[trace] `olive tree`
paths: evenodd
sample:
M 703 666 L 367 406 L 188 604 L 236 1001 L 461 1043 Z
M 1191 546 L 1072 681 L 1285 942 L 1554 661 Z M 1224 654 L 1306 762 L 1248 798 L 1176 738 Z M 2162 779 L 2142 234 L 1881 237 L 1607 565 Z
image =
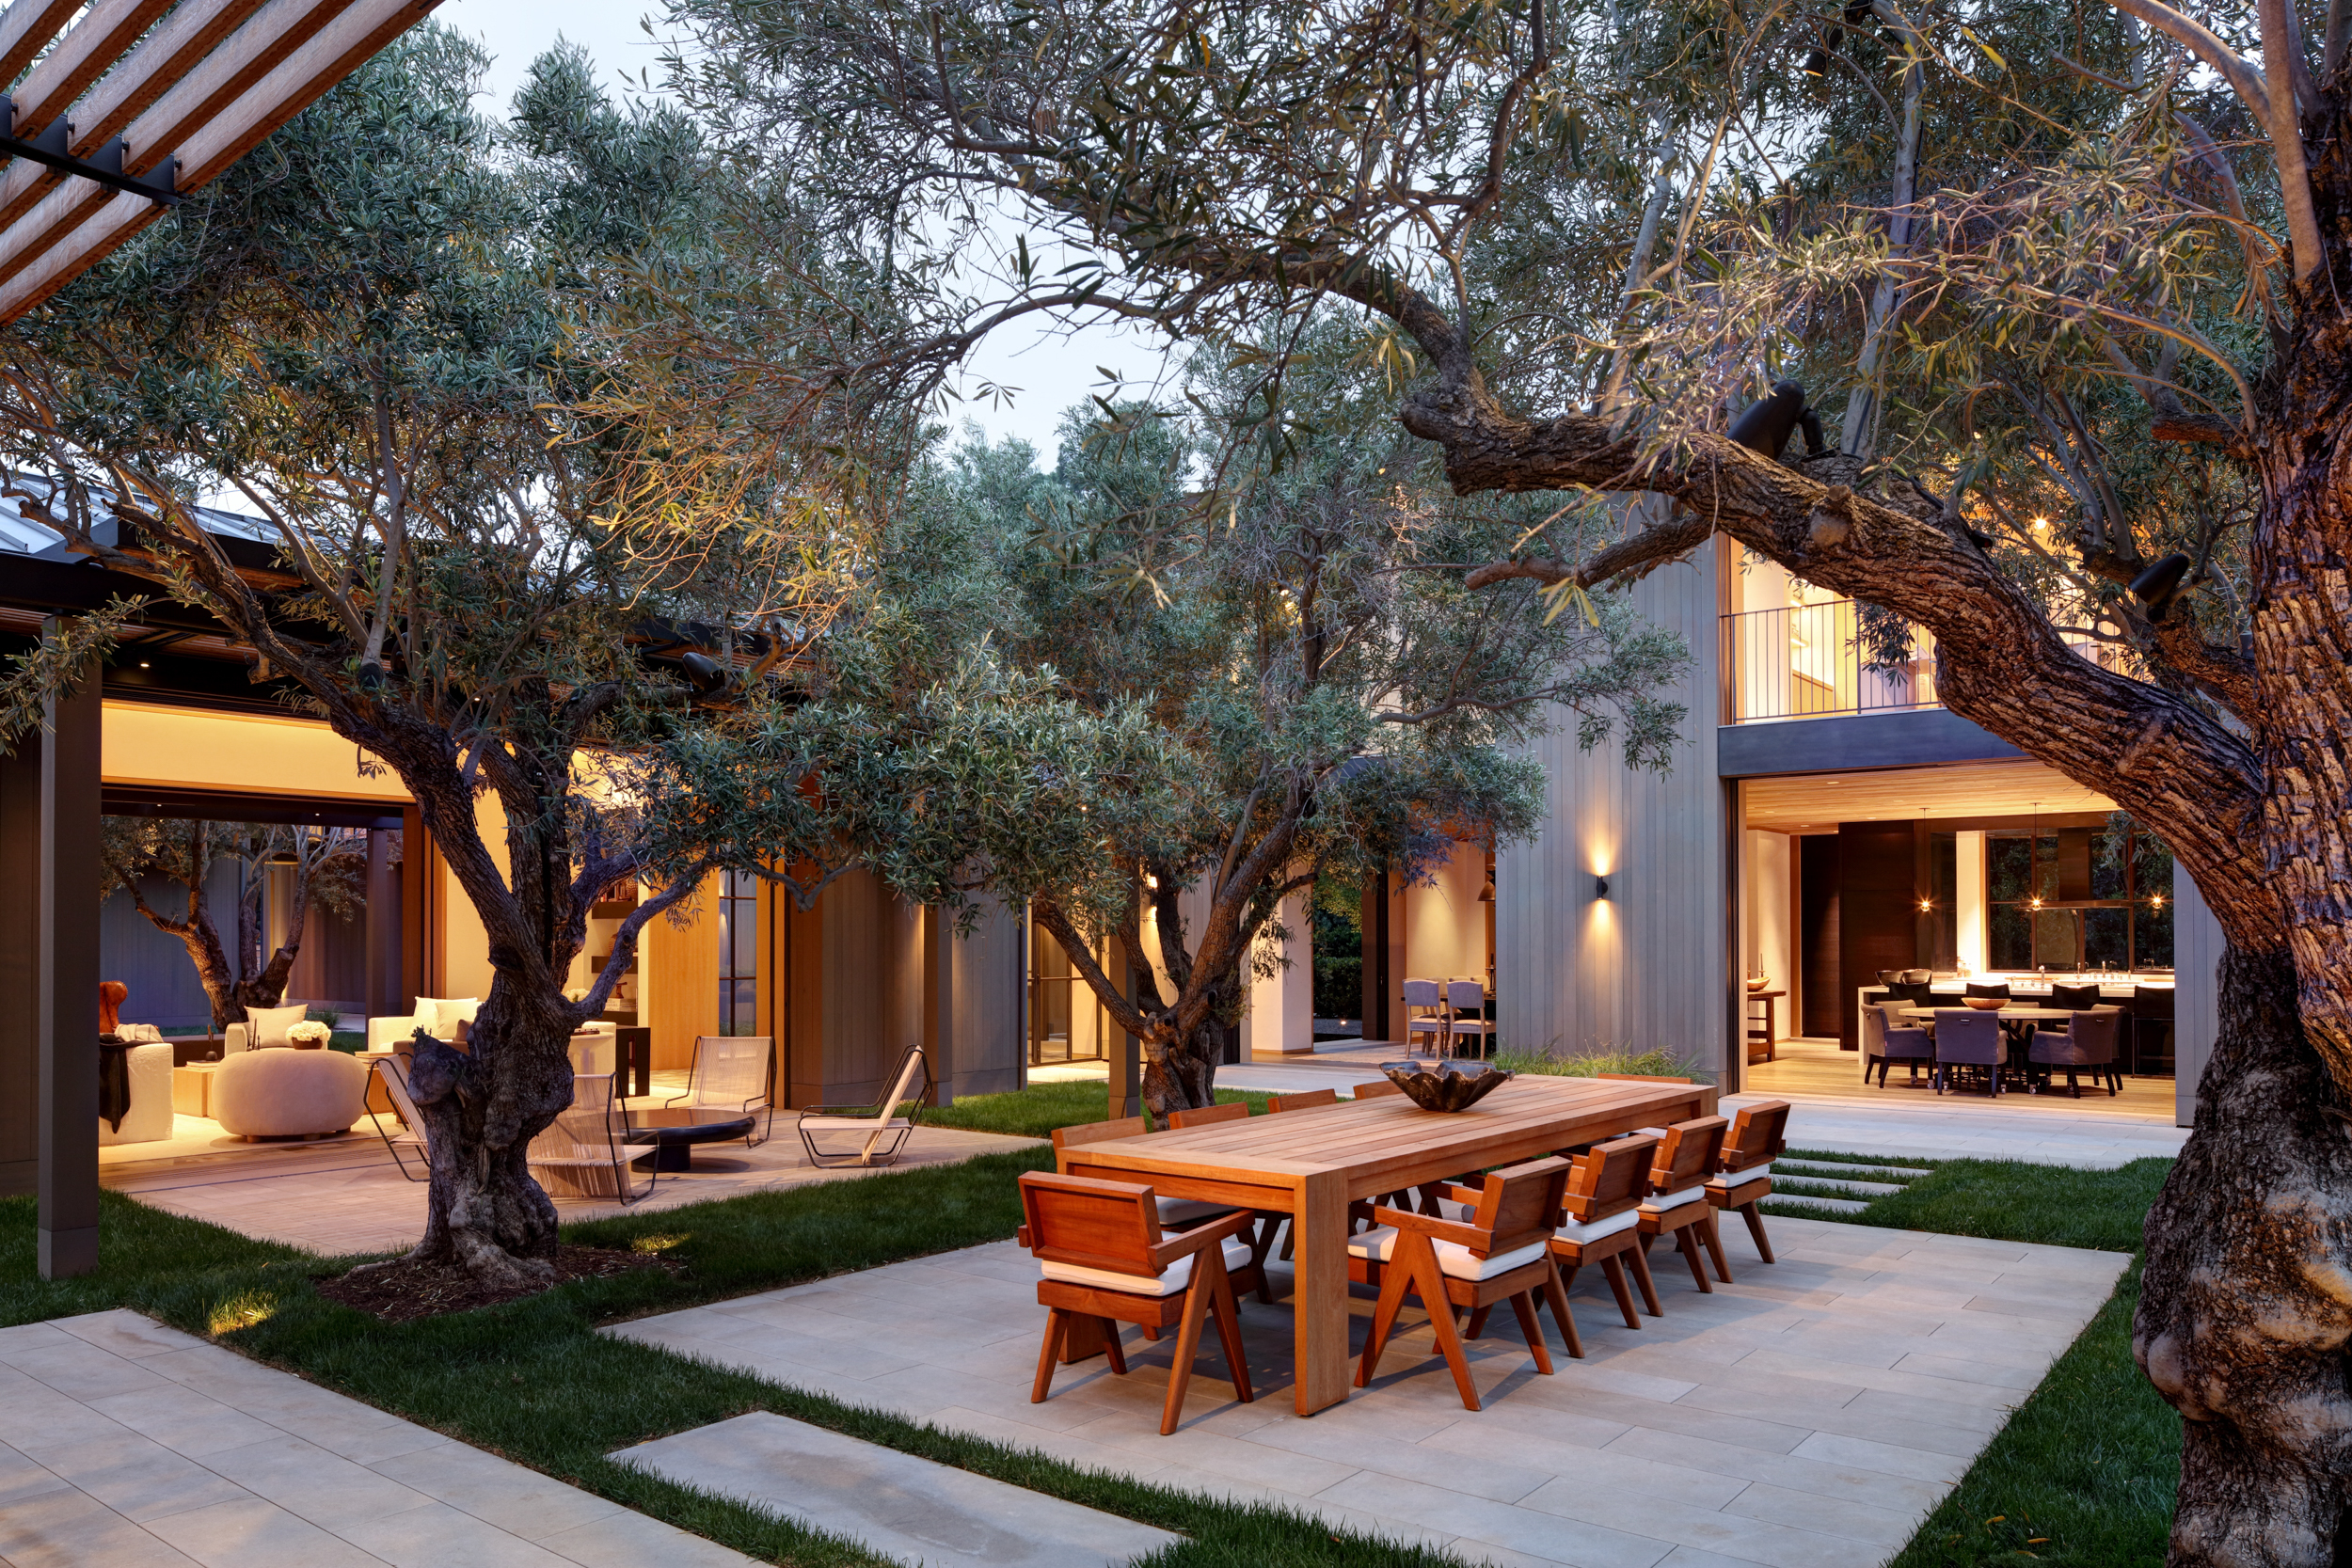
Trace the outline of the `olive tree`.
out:
M 2191 13 L 2155 0 L 2112 0 L 2117 10 L 1860 2 L 1826 10 L 1718 6 L 1122 3 L 919 4 L 675 0 L 677 90 L 742 148 L 790 164 L 836 223 L 882 235 L 933 305 L 841 372 L 919 388 L 1005 321 L 1122 316 L 1195 341 L 1261 341 L 1335 306 L 1359 327 L 1358 367 L 1457 496 L 1640 492 L 1651 499 L 1532 532 L 1466 572 L 1466 583 L 1593 593 L 1720 537 L 1880 610 L 1875 640 L 1931 630 L 1946 705 L 2125 808 L 2170 847 L 2226 935 L 2217 1035 L 2190 1141 L 2152 1215 L 2137 1354 L 2186 1422 L 2174 1560 L 2318 1564 L 2337 1560 L 2352 1497 L 2345 1271 L 2352 1263 L 2352 620 L 2344 612 L 2352 269 L 2347 8 L 2273 0 Z M 1819 457 L 1729 440 L 1729 416 L 1793 372 L 1840 438 Z M 1259 360 L 1256 438 L 1285 429 L 1289 355 Z

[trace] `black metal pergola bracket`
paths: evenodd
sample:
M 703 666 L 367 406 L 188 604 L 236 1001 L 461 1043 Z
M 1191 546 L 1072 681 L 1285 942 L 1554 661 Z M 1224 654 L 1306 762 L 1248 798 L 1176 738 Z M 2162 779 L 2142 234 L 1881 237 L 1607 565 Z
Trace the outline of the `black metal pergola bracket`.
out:
M 174 188 L 178 159 L 168 155 L 149 174 L 135 176 L 125 171 L 126 144 L 121 136 L 113 137 L 87 159 L 74 156 L 68 150 L 72 135 L 71 122 L 60 115 L 34 138 L 20 138 L 12 134 L 16 107 L 8 96 L 0 93 L 0 123 L 11 127 L 11 133 L 0 135 L 0 154 L 28 159 L 64 173 L 83 178 L 103 186 L 145 198 L 166 208 L 177 206 L 185 198 Z

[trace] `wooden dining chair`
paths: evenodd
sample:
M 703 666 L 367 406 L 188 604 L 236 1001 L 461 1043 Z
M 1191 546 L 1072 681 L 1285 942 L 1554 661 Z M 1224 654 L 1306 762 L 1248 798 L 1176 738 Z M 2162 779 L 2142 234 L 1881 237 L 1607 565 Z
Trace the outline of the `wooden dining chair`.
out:
M 1252 1260 L 1258 1271 L 1258 1294 L 1263 1303 L 1273 1304 L 1272 1283 L 1263 1267 L 1277 1232 L 1288 1215 L 1273 1211 L 1255 1212 L 1258 1224 L 1251 1242 Z M 1245 1119 L 1250 1115 L 1248 1103 L 1237 1101 L 1171 1112 L 1168 1117 L 1171 1131 Z
M 1353 1098 L 1358 1101 L 1405 1094 L 1403 1088 L 1393 1081 L 1383 1079 L 1357 1084 L 1352 1090 Z
M 1648 1179 L 1660 1140 L 1632 1134 L 1600 1144 L 1575 1157 L 1564 1190 L 1562 1220 L 1551 1242 L 1552 1259 L 1562 1275 L 1563 1301 L 1580 1268 L 1597 1263 L 1603 1271 L 1629 1329 L 1641 1327 L 1627 1277 L 1629 1264 L 1651 1316 L 1663 1314 L 1639 1238 L 1640 1205 L 1649 1193 Z M 1562 1323 L 1564 1338 L 1569 1334 L 1568 1324 Z
M 1095 1142 L 1148 1135 L 1150 1130 L 1146 1117 L 1138 1116 L 1054 1129 L 1050 1134 L 1056 1151 Z M 1159 1196 L 1154 1199 L 1162 1226 L 1181 1230 L 1236 1212 L 1232 1206 L 1200 1200 Z
M 1163 1235 L 1151 1187 L 1031 1171 L 1019 1178 L 1025 1219 L 1017 1239 L 1041 1260 L 1038 1300 L 1050 1310 L 1032 1392 L 1032 1403 L 1045 1401 L 1062 1344 L 1073 1318 L 1101 1319 L 1110 1370 L 1122 1377 L 1127 1370 L 1118 1324 L 1133 1322 L 1155 1333 L 1173 1325 L 1179 1330 L 1160 1433 L 1172 1434 L 1180 1419 L 1205 1317 L 1213 1315 L 1236 1395 L 1243 1403 L 1253 1400 L 1240 1336 L 1234 1288 L 1255 1283 L 1248 1245 L 1237 1238 L 1252 1217 L 1244 1211 L 1173 1237 Z
M 1481 1188 L 1447 1186 L 1446 1197 L 1475 1206 L 1470 1220 L 1457 1221 L 1380 1205 L 1376 1228 L 1348 1240 L 1351 1279 L 1379 1286 L 1380 1294 L 1355 1383 L 1361 1388 L 1375 1376 L 1406 1292 L 1416 1295 L 1427 1309 L 1437 1342 L 1467 1410 L 1481 1409 L 1454 1316 L 1454 1307 L 1470 1309 L 1469 1336 L 1477 1338 L 1493 1305 L 1509 1300 L 1539 1372 L 1549 1376 L 1553 1368 L 1534 1307 L 1539 1293 L 1549 1303 L 1573 1357 L 1583 1354 L 1549 1250 L 1570 1165 L 1551 1157 L 1487 1174 Z
M 1238 1101 L 1186 1109 L 1170 1113 L 1168 1118 L 1170 1128 L 1178 1130 L 1245 1118 L 1250 1114 L 1247 1103 Z
M 1444 1054 L 1447 1030 L 1441 984 L 1437 980 L 1408 978 L 1402 982 L 1401 996 L 1405 1017 L 1406 1042 L 1408 1056 L 1417 1053 L 1417 1042 L 1425 1037 L 1433 1055 Z
M 1720 1115 L 1677 1122 L 1666 1128 L 1654 1155 L 1649 1180 L 1653 1195 L 1640 1205 L 1637 1229 L 1645 1251 L 1659 1237 L 1672 1235 L 1687 1261 L 1699 1291 L 1713 1292 L 1699 1253 L 1704 1244 L 1723 1283 L 1733 1283 L 1705 1187 L 1706 1180 L 1717 1170 L 1729 1122 Z
M 1268 1097 L 1268 1113 L 1280 1113 L 1327 1106 L 1338 1105 L 1339 1101 L 1337 1089 L 1328 1087 Z
M 1787 1101 L 1772 1101 L 1740 1108 L 1725 1138 L 1717 1164 L 1717 1172 L 1706 1183 L 1707 1199 L 1715 1210 L 1740 1212 L 1764 1264 L 1775 1263 L 1757 1204 L 1772 1193 L 1772 1162 L 1786 1149 L 1785 1128 L 1791 1108 Z

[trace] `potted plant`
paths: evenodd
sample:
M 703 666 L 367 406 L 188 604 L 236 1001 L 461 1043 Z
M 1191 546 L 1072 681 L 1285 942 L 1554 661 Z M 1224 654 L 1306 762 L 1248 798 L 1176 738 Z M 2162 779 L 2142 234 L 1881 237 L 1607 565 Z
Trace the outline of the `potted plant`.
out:
M 325 1048 L 330 1040 L 331 1030 L 328 1024 L 312 1020 L 306 1020 L 290 1026 L 287 1031 L 288 1041 L 294 1049 L 314 1050 Z

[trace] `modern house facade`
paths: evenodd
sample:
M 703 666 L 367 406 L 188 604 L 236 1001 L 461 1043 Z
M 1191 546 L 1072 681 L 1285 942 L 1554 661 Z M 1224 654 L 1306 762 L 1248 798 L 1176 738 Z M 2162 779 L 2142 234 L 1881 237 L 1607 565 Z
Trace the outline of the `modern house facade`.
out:
M 1922 637 L 1906 660 L 1876 663 L 1861 648 L 1856 610 L 1720 541 L 1632 588 L 1640 612 L 1686 640 L 1693 657 L 1677 697 L 1690 711 L 1670 774 L 1630 773 L 1610 748 L 1580 752 L 1569 731 L 1548 736 L 1537 749 L 1549 783 L 1543 830 L 1533 841 L 1504 846 L 1496 863 L 1497 1009 L 1502 1038 L 1523 1048 L 1569 1052 L 1663 1048 L 1740 1085 L 1755 1036 L 1856 1043 L 1856 1004 L 1886 972 L 1924 968 L 1945 980 L 2039 982 L 2053 974 L 2106 985 L 2106 996 L 2170 991 L 2169 1062 L 2151 1055 L 2138 1069 L 2172 1073 L 2178 1120 L 2186 1125 L 2212 1034 L 2219 932 L 2190 881 L 2154 842 L 2120 825 L 2114 805 L 1935 703 L 1933 644 Z

